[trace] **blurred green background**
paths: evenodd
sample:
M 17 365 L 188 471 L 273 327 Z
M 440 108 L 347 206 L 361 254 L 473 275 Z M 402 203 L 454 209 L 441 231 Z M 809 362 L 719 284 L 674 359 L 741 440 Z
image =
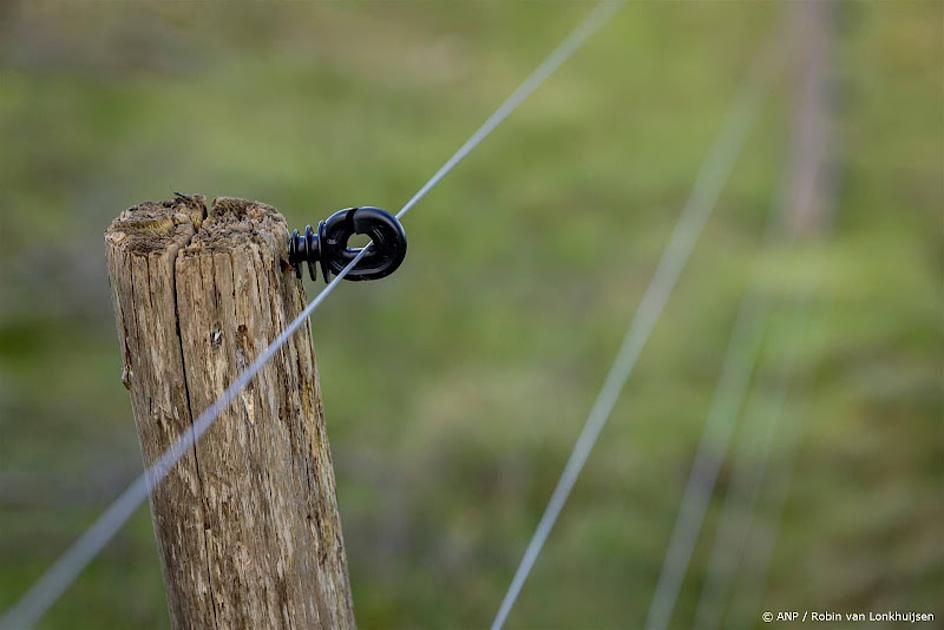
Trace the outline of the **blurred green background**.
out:
M 141 469 L 107 290 L 102 231 L 119 211 L 142 200 L 169 198 L 173 190 L 245 197 L 270 202 L 299 227 L 352 204 L 398 209 L 590 8 L 589 2 L 402 2 L 345 4 L 51 3 L 0 5 L 0 578 L 0 610 L 12 604 Z M 343 285 L 313 320 L 358 622 L 365 628 L 481 628 L 490 623 L 746 67 L 790 8 L 769 2 L 637 2 L 629 6 L 406 217 L 411 251 L 402 269 L 384 282 Z M 643 624 L 737 310 L 753 270 L 774 311 L 738 438 L 771 406 L 786 349 L 798 350 L 784 422 L 803 427 L 782 523 L 764 489 L 755 524 L 778 534 L 763 599 L 743 603 L 736 588 L 725 627 L 758 625 L 762 609 L 923 610 L 944 615 L 944 443 L 941 214 L 944 195 L 944 2 L 907 1 L 842 3 L 835 44 L 837 194 L 830 237 L 764 248 L 761 236 L 786 168 L 793 100 L 789 81 L 779 81 L 686 271 L 508 622 L 511 628 L 636 628 Z M 44 619 L 44 628 L 163 628 L 168 622 L 149 514 L 143 508 Z M 730 474 L 726 464 L 673 619 L 673 627 L 690 627 Z M 797 335 L 796 295 L 812 295 L 808 331 Z M 770 468 L 781 471 L 788 440 L 777 439 Z

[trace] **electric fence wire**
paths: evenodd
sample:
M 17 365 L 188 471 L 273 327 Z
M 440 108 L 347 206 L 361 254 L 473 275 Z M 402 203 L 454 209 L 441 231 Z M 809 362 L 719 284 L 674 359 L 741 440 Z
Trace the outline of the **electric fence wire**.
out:
M 760 467 L 754 471 L 755 480 L 743 485 L 753 485 L 753 493 L 762 494 L 766 476 L 771 476 L 769 493 L 768 518 L 761 525 L 755 516 L 757 503 L 760 498 L 751 496 L 745 509 L 749 516 L 741 531 L 726 536 L 730 541 L 739 536 L 744 550 L 741 556 L 746 566 L 739 578 L 738 586 L 733 589 L 732 616 L 731 622 L 735 627 L 755 625 L 758 605 L 765 591 L 770 563 L 795 468 L 795 461 L 806 419 L 807 401 L 801 400 L 790 415 L 794 421 L 782 430 L 777 442 L 781 451 L 779 466 L 769 472 L 771 452 L 764 453 Z M 822 195 L 819 200 L 824 214 L 835 205 L 836 187 L 832 166 L 825 158 L 826 150 L 811 150 L 797 150 L 797 161 L 804 163 L 804 171 L 795 187 L 792 203 L 794 208 L 806 208 L 814 204 L 817 195 Z M 790 351 L 785 361 L 783 391 L 779 398 L 776 422 L 782 425 L 788 387 L 798 380 L 794 365 L 798 360 L 800 342 L 808 337 L 814 298 L 820 279 L 815 276 L 802 293 L 795 300 L 796 337 L 789 343 Z M 700 616 L 706 614 L 705 628 L 720 626 L 723 610 L 714 610 L 705 603 L 714 599 L 714 593 L 703 590 L 696 614 L 696 623 L 701 627 Z M 729 578 L 722 573 L 723 569 L 711 567 L 704 589 L 721 589 Z M 810 133 L 809 112 L 801 134 Z M 721 581 L 712 585 L 713 573 L 717 574 Z M 728 506 L 726 500 L 722 520 L 723 527 Z M 726 551 L 718 550 L 718 556 L 727 555 Z M 737 566 L 728 569 L 733 574 Z M 816 339 L 815 346 L 822 341 Z
M 737 598 L 732 607 L 733 618 L 731 627 L 755 627 L 760 602 L 766 590 L 769 570 L 777 536 L 796 466 L 795 462 L 807 412 L 807 404 L 803 402 L 790 415 L 795 419 L 781 441 L 783 450 L 778 467 L 771 481 L 769 502 L 767 506 L 768 514 L 762 525 L 758 526 L 756 518 L 747 538 L 745 557 L 746 568 L 740 577 L 739 586 L 733 590 Z
M 725 460 L 730 438 L 750 386 L 751 377 L 759 355 L 770 307 L 766 299 L 751 293 L 743 299 L 734 329 L 727 348 L 720 375 L 716 385 L 708 417 L 685 488 L 645 625 L 646 630 L 663 630 L 669 622 L 722 465 Z
M 397 214 L 397 219 L 401 218 L 479 144 L 486 137 L 502 122 L 593 35 L 598 31 L 626 4 L 627 0 L 602 0 L 587 16 L 513 92 L 495 111 L 404 206 Z
M 491 626 L 491 630 L 500 630 L 506 621 L 591 452 L 640 356 L 657 322 L 732 171 L 772 84 L 774 75 L 780 59 L 779 46 L 770 46 L 757 56 L 739 87 L 732 107 L 698 175 L 689 198 L 682 210 L 655 272 L 635 314 L 555 488 L 523 555 Z
M 802 436 L 809 402 L 802 398 L 789 413 L 787 407 L 788 389 L 796 389 L 798 379 L 795 375 L 799 343 L 809 336 L 813 294 L 811 290 L 799 299 L 795 308 L 796 334 L 790 345 L 793 350 L 786 363 L 781 386 L 783 390 L 777 397 L 775 412 L 780 429 L 777 443 L 779 450 L 779 465 L 770 461 L 773 457 L 772 449 L 763 456 L 769 461 L 764 464 L 764 478 L 757 478 L 755 484 L 758 497 L 746 507 L 749 517 L 744 528 L 740 531 L 744 569 L 738 577 L 738 584 L 733 590 L 729 619 L 724 627 L 752 627 L 756 624 L 758 605 L 764 594 L 773 551 L 795 468 L 795 461 Z M 756 517 L 758 500 L 764 491 L 764 482 L 770 485 L 766 518 L 760 526 Z M 787 417 L 793 418 L 791 423 L 783 424 Z M 760 468 L 753 473 L 759 477 Z M 723 610 L 716 614 L 720 618 L 723 614 Z M 731 568 L 732 576 L 737 567 Z
M 646 630 L 663 630 L 669 623 L 714 491 L 721 468 L 726 458 L 733 431 L 749 390 L 751 377 L 760 355 L 763 335 L 771 310 L 769 299 L 757 289 L 758 279 L 754 273 L 746 294 L 742 299 L 712 398 L 707 418 L 685 488 L 645 624 Z M 783 233 L 782 218 L 786 191 L 784 190 L 772 205 L 760 254 L 773 246 Z
M 741 625 L 752 626 L 756 623 L 757 606 L 765 591 L 771 559 L 796 466 L 795 462 L 805 423 L 808 401 L 803 400 L 792 414 L 795 420 L 780 440 L 782 452 L 779 466 L 771 483 L 768 520 L 760 527 L 751 510 L 750 528 L 745 535 L 746 551 L 744 555 L 747 566 L 741 576 L 739 587 L 734 590 L 742 604 L 734 613 L 740 613 L 751 620 Z M 811 152 L 806 144 L 807 150 L 797 150 L 797 161 L 804 165 L 804 172 L 792 203 L 798 208 L 807 208 L 814 205 L 817 195 L 822 195 L 818 201 L 824 214 L 829 216 L 836 203 L 837 189 L 833 165 L 825 157 L 828 152 L 821 146 Z M 799 332 L 794 346 L 798 346 L 803 335 L 808 335 L 812 306 L 819 281 L 817 276 L 798 301 L 796 318 Z M 801 136 L 808 135 L 821 144 L 829 141 L 828 131 L 815 134 L 811 121 L 814 114 L 807 110 L 803 115 Z M 814 71 L 821 69 L 816 62 L 810 64 Z
M 795 308 L 800 325 L 796 337 L 787 344 L 786 356 L 778 374 L 770 407 L 761 414 L 761 426 L 751 426 L 760 440 L 759 444 L 752 443 L 750 432 L 742 436 L 732 472 L 730 486 L 724 498 L 720 523 L 716 533 L 700 597 L 696 609 L 693 627 L 697 630 L 713 630 L 721 626 L 730 584 L 744 552 L 744 544 L 752 530 L 756 504 L 767 475 L 774 438 L 780 438 L 781 426 L 797 360 L 798 348 L 805 325 L 805 304 Z
M 795 229 L 818 227 L 818 232 L 828 228 L 822 218 L 832 216 L 837 197 L 835 165 L 830 156 L 834 151 L 834 138 L 829 121 L 833 105 L 833 80 L 830 75 L 835 64 L 833 49 L 835 6 L 802 5 L 793 36 L 802 47 L 803 54 L 799 55 L 802 72 L 791 162 L 792 184 L 786 203 L 795 216 Z M 753 488 L 745 509 L 748 516 L 741 530 L 721 538 L 722 530 L 716 540 L 716 559 L 729 554 L 722 546 L 739 537 L 745 547 L 741 557 L 746 566 L 733 593 L 730 623 L 746 627 L 756 625 L 759 603 L 765 592 L 770 562 L 795 468 L 795 460 L 806 419 L 807 401 L 802 399 L 791 415 L 793 420 L 777 439 L 781 454 L 778 470 L 768 472 L 770 452 L 763 453 L 761 464 L 754 473 Z M 696 624 L 709 628 L 721 625 L 724 609 L 715 592 L 725 589 L 730 578 L 725 572 L 733 574 L 737 568 L 738 558 L 732 560 L 730 569 L 722 569 L 713 559 L 696 613 Z M 811 304 L 820 276 L 815 276 L 812 282 L 796 300 L 796 337 L 789 346 L 784 379 L 799 380 L 791 373 L 802 340 L 808 337 Z M 760 524 L 755 517 L 756 504 L 763 489 L 764 478 L 772 473 L 772 477 L 768 520 Z M 785 405 L 786 389 L 791 384 L 785 381 L 780 386 L 785 389 L 778 405 Z M 725 526 L 728 503 L 726 498 L 721 527 Z M 783 408 L 777 411 L 776 421 L 782 425 Z M 809 220 L 818 214 L 821 222 L 819 226 Z
M 0 619 L 0 630 L 15 630 L 32 627 L 41 618 L 120 529 L 187 451 L 192 448 L 239 393 L 327 298 L 368 252 L 369 243 L 308 305 L 298 316 L 227 388 L 220 397 L 193 422 L 191 431 L 184 433 L 114 501 L 83 535 L 72 544 L 24 595 Z M 512 93 L 499 107 L 421 188 L 408 201 L 395 216 L 400 219 L 408 212 L 567 60 L 624 5 L 626 0 L 602 0 L 587 16 Z

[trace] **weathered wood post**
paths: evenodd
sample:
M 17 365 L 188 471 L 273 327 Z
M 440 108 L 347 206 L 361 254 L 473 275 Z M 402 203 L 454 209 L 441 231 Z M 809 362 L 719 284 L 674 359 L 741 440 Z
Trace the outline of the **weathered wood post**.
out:
M 350 628 L 355 626 L 332 468 L 309 326 L 304 327 L 289 341 L 151 495 L 151 509 L 161 558 L 172 624 L 176 628 Z M 227 198 L 217 199 L 208 214 L 202 196 L 143 204 L 122 212 L 106 232 L 109 274 L 124 365 L 123 381 L 130 393 L 145 464 L 150 465 L 193 421 L 304 307 L 304 291 L 286 261 L 286 223 L 275 209 L 259 203 Z

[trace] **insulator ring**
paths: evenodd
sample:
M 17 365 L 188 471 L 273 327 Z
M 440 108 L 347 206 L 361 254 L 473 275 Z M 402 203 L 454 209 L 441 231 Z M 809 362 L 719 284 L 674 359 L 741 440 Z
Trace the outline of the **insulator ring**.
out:
M 407 243 L 405 231 L 398 219 L 380 208 L 365 206 L 340 210 L 331 215 L 327 220 L 319 222 L 316 230 L 307 225 L 303 235 L 294 229 L 289 241 L 289 261 L 295 269 L 297 278 L 301 278 L 301 262 L 307 263 L 311 279 L 316 280 L 315 262 L 319 263 L 325 283 L 329 281 L 331 274 L 337 275 L 360 253 L 362 248 L 348 248 L 349 239 L 355 234 L 366 235 L 370 240 L 368 252 L 346 276 L 346 280 L 359 281 L 379 279 L 391 274 L 399 267 L 406 255 Z

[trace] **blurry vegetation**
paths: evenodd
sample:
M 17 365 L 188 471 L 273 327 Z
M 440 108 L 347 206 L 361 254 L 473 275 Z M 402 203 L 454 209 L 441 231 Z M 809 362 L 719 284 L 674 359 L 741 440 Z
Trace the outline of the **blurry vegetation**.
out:
M 490 622 L 733 94 L 739 77 L 785 12 L 772 2 L 670 3 L 634 2 L 433 192 L 407 219 L 411 253 L 401 271 L 381 283 L 343 286 L 313 321 L 358 618 L 362 628 L 476 628 Z M 0 5 L 0 598 L 0 609 L 9 605 L 132 478 L 140 463 L 107 294 L 101 232 L 121 208 L 177 190 L 255 198 L 279 207 L 295 226 L 318 220 L 339 207 L 370 203 L 396 210 L 590 7 L 585 3 L 425 2 L 219 6 L 212 3 Z M 797 468 L 776 549 L 764 608 L 944 610 L 942 366 L 942 76 L 944 4 L 934 1 L 844 3 L 837 72 L 839 189 L 833 229 L 828 241 L 760 251 L 760 236 L 783 171 L 791 98 L 784 87 L 775 94 L 509 622 L 519 628 L 639 627 L 645 615 L 737 307 L 754 267 L 777 307 L 748 409 L 765 408 L 787 344 L 801 344 L 786 421 L 804 423 Z M 164 626 L 168 623 L 148 512 L 143 509 L 45 619 L 47 628 Z M 689 626 L 721 504 L 714 502 L 674 619 L 678 627 Z M 790 306 L 796 292 L 815 292 L 809 331 L 796 336 Z

